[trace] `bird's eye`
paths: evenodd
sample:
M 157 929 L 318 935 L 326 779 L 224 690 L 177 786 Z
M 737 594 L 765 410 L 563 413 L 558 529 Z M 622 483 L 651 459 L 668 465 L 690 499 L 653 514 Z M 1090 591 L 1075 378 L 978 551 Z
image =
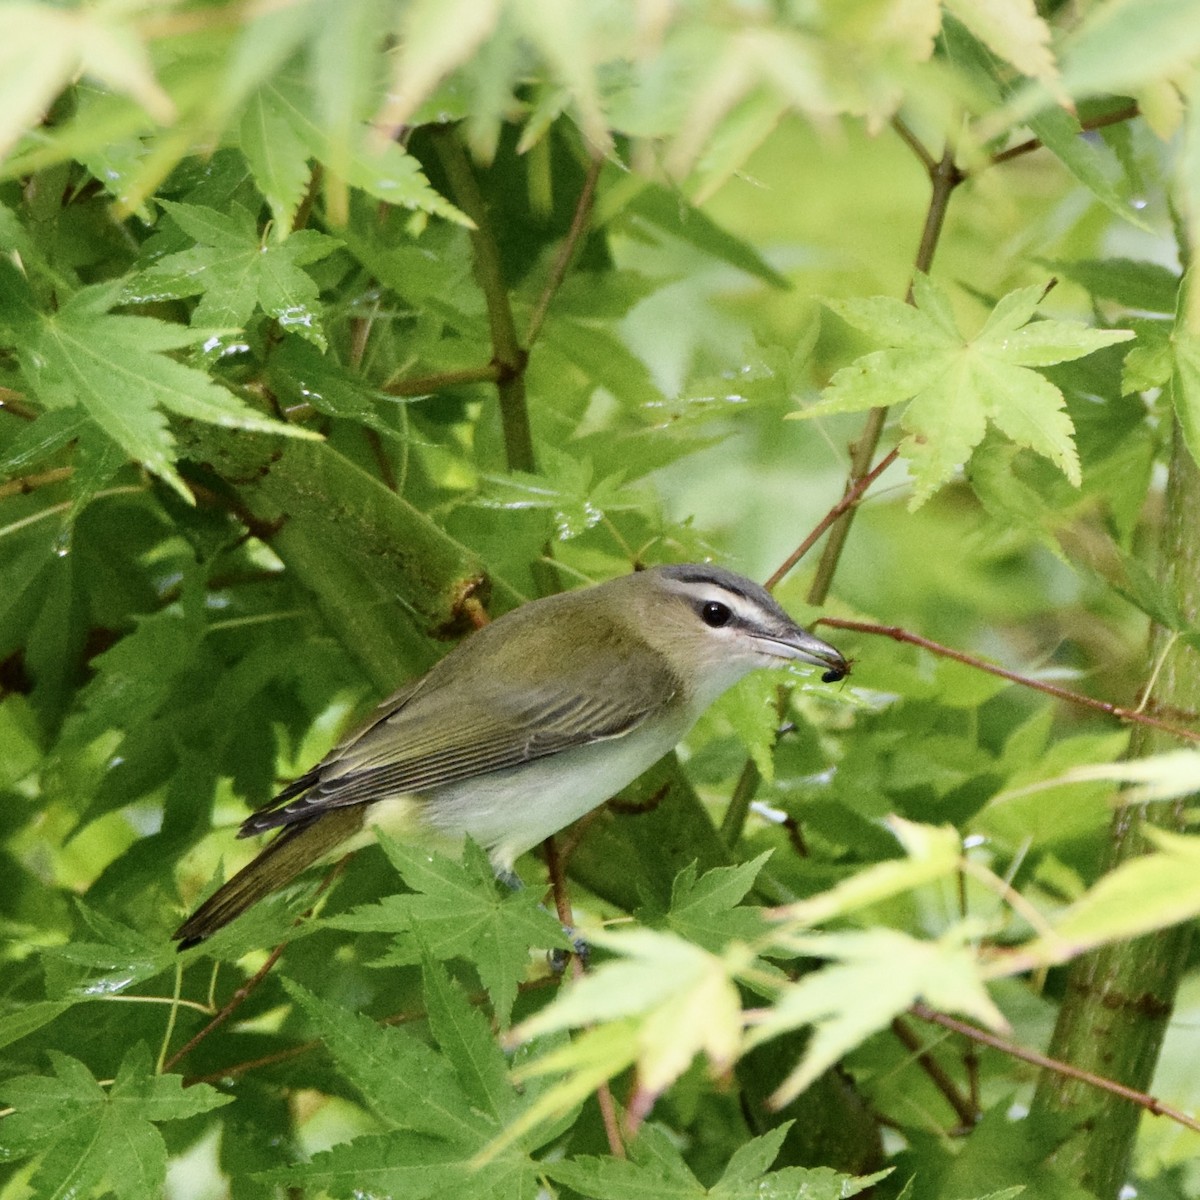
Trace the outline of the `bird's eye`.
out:
M 724 604 L 714 601 L 709 601 L 704 604 L 701 610 L 702 620 L 709 626 L 715 628 L 722 627 L 729 623 L 733 615 L 731 609 Z

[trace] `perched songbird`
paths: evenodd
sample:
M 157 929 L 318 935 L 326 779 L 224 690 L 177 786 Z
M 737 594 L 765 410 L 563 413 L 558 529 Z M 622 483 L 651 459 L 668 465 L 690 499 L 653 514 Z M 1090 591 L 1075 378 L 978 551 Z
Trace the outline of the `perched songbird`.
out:
M 366 827 L 378 824 L 469 836 L 488 850 L 496 869 L 508 871 L 518 856 L 614 795 L 675 746 L 712 701 L 753 669 L 793 661 L 817 666 L 828 683 L 843 678 L 849 667 L 839 651 L 800 628 L 762 587 L 725 569 L 703 563 L 652 568 L 604 583 L 528 603 L 475 632 L 420 678 L 382 703 L 369 722 L 242 824 L 239 837 L 279 827 L 283 830 L 254 860 L 223 885 L 175 933 L 183 949 L 196 944 Z

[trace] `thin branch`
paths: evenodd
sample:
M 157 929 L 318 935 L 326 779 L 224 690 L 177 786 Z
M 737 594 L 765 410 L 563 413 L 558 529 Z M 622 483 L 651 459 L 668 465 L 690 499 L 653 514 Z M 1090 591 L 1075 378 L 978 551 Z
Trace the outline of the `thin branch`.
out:
M 966 178 L 965 173 L 956 165 L 954 147 L 947 146 L 942 157 L 930 171 L 932 190 L 920 241 L 914 263 L 916 271 L 927 274 L 930 270 L 943 228 L 950 198 L 953 192 Z M 911 284 L 905 299 L 912 304 Z
M 162 1065 L 162 1072 L 166 1073 L 202 1041 L 229 1019 L 269 973 L 289 943 L 286 939 L 272 950 L 260 969 L 240 986 L 206 1026 L 199 1031 Z M 318 901 L 341 874 L 352 855 L 342 857 L 325 876 L 318 887 L 312 904 L 292 924 L 298 925 L 313 913 Z
M 483 195 L 462 143 L 453 130 L 439 130 L 434 135 L 434 144 L 441 164 L 446 173 L 454 202 L 474 223 L 471 237 L 478 280 L 485 299 L 492 339 L 493 362 L 498 369 L 497 386 L 508 466 L 512 470 L 534 472 L 536 467 L 524 387 L 524 372 L 527 355 L 518 340 L 509 295 L 504 281 L 498 244 L 494 235 Z
M 552 835 L 544 840 L 543 847 L 555 908 L 559 921 L 567 929 L 573 928 L 574 918 L 565 877 L 565 865 L 559 854 L 555 839 Z M 615 1103 L 609 1084 L 606 1080 L 597 1088 L 596 1097 L 610 1151 L 615 1158 L 623 1159 L 627 1157 Z M 571 954 L 570 967 L 574 979 L 579 980 L 586 972 L 586 965 L 581 954 Z
M 530 318 L 525 340 L 526 349 L 531 348 L 538 336 L 553 298 L 561 286 L 574 254 L 590 220 L 596 188 L 603 163 L 603 156 L 597 153 L 591 159 L 584 183 L 578 198 L 570 227 L 557 255 L 546 284 Z
M 473 383 L 497 383 L 502 372 L 498 364 L 493 362 L 484 365 L 397 380 L 384 385 L 380 390 L 389 395 L 405 397 L 414 397 L 428 395 L 450 387 Z
M 1173 1107 L 1165 1104 L 1150 1095 L 1056 1059 L 1051 1058 L 943 1013 L 921 1002 L 917 1002 L 908 1010 L 912 1016 L 937 1025 L 1045 1070 L 1086 1083 L 1095 1088 L 1123 1098 L 1158 1116 L 1164 1116 L 1187 1128 L 1200 1132 L 1200 1121 Z
M 275 964 L 288 944 L 286 940 L 275 947 L 268 956 L 262 967 L 236 990 L 221 1010 L 174 1054 L 169 1057 L 162 1065 L 162 1073 L 167 1073 L 193 1049 L 220 1026 L 226 1022 L 263 980 Z
M 753 758 L 748 757 L 740 774 L 723 818 L 719 832 L 725 845 L 732 850 L 740 839 L 751 803 L 761 781 L 761 773 Z M 796 728 L 785 720 L 791 691 L 785 684 L 776 688 L 775 700 L 776 722 L 772 740 L 772 751 L 784 734 Z M 801 835 L 800 844 L 804 843 Z
M 850 485 L 842 497 L 763 585 L 769 591 L 773 590 L 832 524 L 845 513 L 859 503 L 867 489 L 898 457 L 898 448 L 893 448 L 867 473 L 849 481 Z
M 33 421 L 38 415 L 37 410 L 30 406 L 22 393 L 6 387 L 0 387 L 0 411 L 6 411 L 24 420 Z
M 733 791 L 719 830 L 722 839 L 727 847 L 732 848 L 737 844 L 742 832 L 751 802 L 761 782 L 761 773 L 753 758 L 747 757 Z
M 927 169 L 931 183 L 931 193 L 921 237 L 914 264 L 915 270 L 924 273 L 929 271 L 942 230 L 951 193 L 966 178 L 955 164 L 953 147 L 947 146 L 940 160 L 936 161 L 913 139 L 910 144 Z M 820 606 L 827 598 L 856 509 L 851 505 L 833 523 L 807 597 L 809 603 Z M 884 407 L 870 410 L 859 437 L 851 448 L 851 459 L 845 491 L 849 495 L 858 479 L 868 472 L 884 428 L 887 412 Z M 906 299 L 913 303 L 911 284 Z
M 1107 113 L 1101 114 L 1080 122 L 1080 131 L 1085 132 L 1124 122 L 1135 118 L 1141 114 L 1137 103 L 1131 103 L 1123 107 Z M 1044 143 L 1038 138 L 1033 138 L 993 154 L 989 160 L 989 165 L 998 165 L 1042 148 Z
M 1069 703 L 1102 712 L 1123 722 L 1149 726 L 1189 741 L 1200 742 L 1200 733 L 1159 719 L 1140 711 L 1093 698 L 1043 681 L 1036 680 L 988 662 L 976 656 L 951 648 L 898 627 L 822 616 L 813 625 L 825 624 L 837 628 L 891 638 L 896 641 L 914 645 L 1004 679 L 1044 693 Z
M 925 146 L 916 136 L 901 117 L 897 115 L 891 119 L 892 128 L 905 143 L 926 169 L 927 173 L 932 174 L 936 168 L 937 161 Z
M 19 477 L 0 484 L 0 500 L 11 496 L 29 494 L 38 488 L 51 485 L 70 478 L 74 471 L 74 467 L 67 466 L 50 469 L 39 473 Z
M 979 1111 L 960 1091 L 955 1083 L 929 1050 L 901 1018 L 895 1018 L 891 1024 L 891 1031 L 909 1051 L 954 1111 L 963 1127 L 972 1128 L 979 1119 Z

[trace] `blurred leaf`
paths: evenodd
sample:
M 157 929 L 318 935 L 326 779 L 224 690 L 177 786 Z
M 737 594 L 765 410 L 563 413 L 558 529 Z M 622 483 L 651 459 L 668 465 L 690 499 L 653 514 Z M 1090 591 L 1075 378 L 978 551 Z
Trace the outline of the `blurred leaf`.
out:
M 757 277 L 777 288 L 786 289 L 790 286 L 787 278 L 779 273 L 749 244 L 725 230 L 700 209 L 663 186 L 648 184 L 640 189 L 634 198 L 626 204 L 622 215 L 627 220 L 632 217 L 635 222 L 645 222 L 670 235 L 686 241 L 712 257 Z
M 1200 464 L 1200 335 L 1182 327 L 1177 327 L 1172 337 L 1173 369 L 1170 380 L 1170 398 L 1186 443 L 1194 461 Z
M 1183 749 L 1137 759 L 1073 768 L 1049 783 L 1070 783 L 1102 780 L 1133 785 L 1120 792 L 1120 802 L 1138 804 L 1181 797 L 1200 792 L 1200 751 Z
M 1180 280 L 1177 273 L 1157 263 L 1125 258 L 1106 258 L 1102 259 L 1056 260 L 1046 263 L 1053 271 L 1078 283 L 1096 298 L 1111 300 L 1131 310 L 1153 313 L 1173 314 L 1176 309 Z
M 365 128 L 359 129 L 357 138 L 348 148 L 335 143 L 331 133 L 313 112 L 313 101 L 303 80 L 292 74 L 277 77 L 263 88 L 262 102 L 274 116 L 289 125 L 296 142 L 307 147 L 309 155 L 322 162 L 335 161 L 342 168 L 345 183 L 389 204 L 436 215 L 458 224 L 469 225 L 468 219 L 430 186 L 418 162 L 398 142 L 373 140 Z
M 1060 83 L 1058 68 L 1051 46 L 1051 29 L 1039 14 L 1032 0 L 1020 0 L 1016 3 L 976 2 L 969 0 L 947 0 L 947 8 L 989 49 L 1024 75 L 1037 79 L 1059 103 L 1067 103 L 1067 93 Z
M 145 47 L 135 27 L 136 5 L 124 9 L 108 7 L 69 10 L 38 3 L 12 2 L 5 5 L 5 36 L 0 53 L 0 159 L 4 157 L 28 127 L 37 124 L 60 91 L 79 74 L 84 74 L 116 91 L 130 96 L 158 122 L 169 122 L 175 115 L 175 106 L 155 78 Z
M 1103 143 L 1081 138 L 1081 127 L 1076 117 L 1061 108 L 1048 108 L 1029 119 L 1029 126 L 1046 147 L 1061 161 L 1068 171 L 1112 213 L 1138 228 L 1147 229 L 1147 224 L 1138 211 L 1117 189 L 1114 181 L 1117 175 L 1111 151 Z
M 964 1013 L 995 1030 L 1007 1029 L 1007 1023 L 981 983 L 972 953 L 964 945 L 965 930 L 951 931 L 936 942 L 920 942 L 894 930 L 881 928 L 858 932 L 788 936 L 787 943 L 795 953 L 835 961 L 783 989 L 777 1002 L 751 1030 L 749 1045 L 758 1045 L 787 1030 L 810 1024 L 815 1028 L 804 1057 L 775 1093 L 775 1102 L 781 1105 L 796 1096 L 851 1048 L 881 1029 L 920 998 L 940 1009 Z
M 807 899 L 772 910 L 772 917 L 782 922 L 794 922 L 801 926 L 813 926 L 835 917 L 852 913 L 903 892 L 928 885 L 950 876 L 959 869 L 961 850 L 960 840 L 953 830 L 918 825 L 893 816 L 887 823 L 910 856 L 907 860 L 878 863 L 858 872 L 832 889 Z
M 290 235 L 297 210 L 308 189 L 312 173 L 308 147 L 278 107 L 271 93 L 259 92 L 250 99 L 245 108 L 239 126 L 239 143 L 259 188 L 270 207 L 274 221 L 273 236 L 278 241 L 284 241 Z
M 741 1046 L 741 1010 L 732 976 L 748 964 L 749 956 L 743 948 L 732 947 L 724 960 L 676 936 L 644 929 L 624 932 L 589 933 L 589 941 L 625 957 L 603 964 L 575 982 L 541 1012 L 514 1028 L 512 1038 L 524 1040 L 594 1022 L 637 1016 L 636 1053 L 639 1092 L 656 1097 L 687 1068 L 695 1054 L 703 1051 L 716 1072 L 730 1067 Z M 581 1066 L 588 1050 L 582 1048 L 579 1055 L 558 1053 L 530 1064 L 525 1070 L 530 1074 Z M 607 1065 L 611 1074 L 623 1068 L 621 1057 L 611 1056 Z
M 1157 851 L 1124 862 L 1102 878 L 1074 904 L 1070 906 L 1045 934 L 1010 952 L 996 955 L 987 971 L 992 978 L 1064 962 L 1096 946 L 1131 938 L 1196 917 L 1200 910 L 1200 839 L 1148 827 L 1144 834 Z

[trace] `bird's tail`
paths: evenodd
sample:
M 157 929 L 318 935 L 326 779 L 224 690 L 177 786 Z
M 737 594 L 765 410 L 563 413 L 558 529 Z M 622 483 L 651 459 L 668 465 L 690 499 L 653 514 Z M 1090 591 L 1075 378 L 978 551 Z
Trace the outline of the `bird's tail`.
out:
M 266 846 L 259 855 L 224 884 L 195 911 L 173 934 L 181 951 L 200 943 L 266 896 L 284 886 L 309 866 L 323 858 L 343 842 L 361 830 L 365 820 L 365 805 L 328 808 L 287 828 Z

